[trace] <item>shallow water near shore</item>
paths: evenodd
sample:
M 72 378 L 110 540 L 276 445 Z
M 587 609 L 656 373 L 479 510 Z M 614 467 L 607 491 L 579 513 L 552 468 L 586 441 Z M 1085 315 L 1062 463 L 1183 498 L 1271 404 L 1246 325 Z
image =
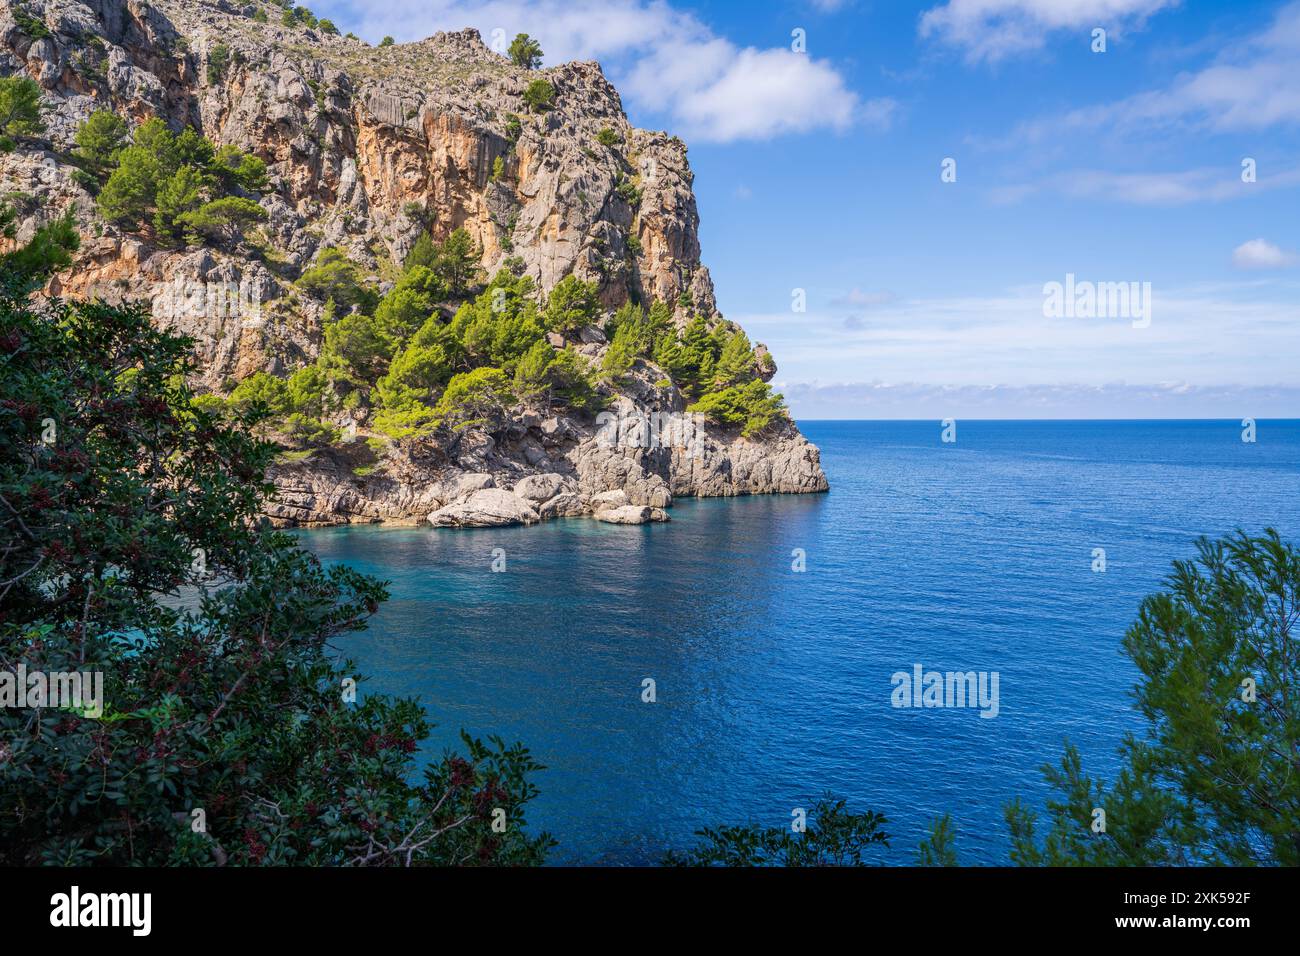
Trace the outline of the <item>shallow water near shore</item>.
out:
M 545 766 L 528 824 L 556 836 L 555 864 L 644 864 L 687 844 L 700 826 L 754 821 L 781 827 L 825 790 L 886 815 L 892 843 L 879 862 L 910 864 L 929 819 L 947 811 L 955 821 L 961 862 L 988 865 L 1008 860 L 1002 806 L 1017 795 L 1040 807 L 1046 793 L 1038 767 L 1059 757 L 1065 737 L 1079 746 L 1088 771 L 1110 776 L 1122 735 L 1142 728 L 1131 702 L 1136 670 L 1121 654 L 1120 641 L 1143 596 L 1158 588 L 1174 559 L 1192 556 L 1196 537 L 1272 527 L 1293 540 L 1300 538 L 1300 421 L 1260 422 L 1257 443 L 1242 443 L 1240 422 L 961 422 L 956 444 L 942 444 L 938 422 L 804 422 L 800 427 L 821 449 L 830 494 L 676 501 L 668 525 L 613 526 L 578 517 L 526 528 L 468 530 L 359 526 L 300 532 L 302 541 L 327 562 L 340 561 L 390 581 L 392 596 L 366 630 L 339 643 L 368 678 L 361 689 L 420 698 L 437 724 L 427 756 L 458 745 L 458 729 L 522 740 Z M 898 708 L 891 705 L 892 674 L 924 670 L 998 672 L 998 716 L 983 719 L 978 708 Z M 1106 572 L 1092 571 L 1095 547 L 1106 550 Z M 504 549 L 506 571 L 492 573 L 493 549 Z M 654 679 L 657 702 L 642 702 L 644 679 Z M 806 572 L 792 571 L 796 548 L 806 555 Z

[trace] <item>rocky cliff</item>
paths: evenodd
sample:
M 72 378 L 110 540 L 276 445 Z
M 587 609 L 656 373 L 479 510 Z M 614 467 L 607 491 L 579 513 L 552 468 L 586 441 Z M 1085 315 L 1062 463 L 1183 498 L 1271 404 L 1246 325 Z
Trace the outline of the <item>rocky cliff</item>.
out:
M 318 28 L 280 26 L 281 6 L 220 0 L 0 0 L 0 75 L 27 74 L 39 84 L 47 106 L 46 131 L 0 157 L 0 190 L 18 214 L 19 238 L 72 209 L 84 239 L 74 267 L 51 282 L 52 295 L 151 300 L 156 320 L 194 337 L 200 355 L 199 387 L 219 393 L 255 371 L 282 375 L 317 358 L 322 344 L 322 303 L 297 293 L 293 282 L 324 248 L 340 248 L 384 289 L 424 230 L 438 241 L 461 227 L 473 238 L 489 276 L 509 259 L 546 295 L 566 274 L 597 283 L 601 302 L 611 310 L 626 301 L 670 303 L 678 326 L 698 314 L 722 323 L 700 252 L 692 176 L 681 140 L 630 126 L 617 93 L 596 63 L 570 63 L 530 72 L 487 48 L 473 29 L 380 48 Z M 366 443 L 355 421 L 344 423 L 349 441 L 284 460 L 272 474 L 282 493 L 270 514 L 287 523 L 429 519 L 441 524 L 491 524 L 597 512 L 608 520 L 658 520 L 675 496 L 825 491 L 817 450 L 786 420 L 749 439 L 713 424 L 699 426 L 688 441 L 660 443 L 653 421 L 682 414 L 687 403 L 651 360 L 639 359 L 601 417 L 515 407 L 505 421 L 421 442 Z M 104 222 L 70 153 L 76 129 L 94 112 L 105 108 L 133 121 L 159 116 L 173 128 L 194 127 L 216 144 L 236 146 L 265 160 L 269 173 L 262 249 L 161 243 Z M 183 296 L 161 294 L 189 284 L 235 286 L 261 303 L 257 322 L 230 310 L 189 308 Z M 559 345 L 598 363 L 608 345 L 595 326 Z M 522 107 L 524 89 L 539 76 L 555 88 L 554 108 L 535 114 Z

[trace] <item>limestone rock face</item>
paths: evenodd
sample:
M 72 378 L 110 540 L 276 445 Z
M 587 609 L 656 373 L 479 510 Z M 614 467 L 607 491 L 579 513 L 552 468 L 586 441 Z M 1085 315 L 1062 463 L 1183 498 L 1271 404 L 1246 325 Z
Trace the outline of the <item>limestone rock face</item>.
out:
M 473 492 L 463 499 L 443 507 L 429 514 L 428 522 L 436 527 L 489 527 L 536 523 L 539 519 L 538 514 L 526 501 L 502 489 L 487 488 Z
M 204 282 L 216 266 L 237 283 L 254 282 L 274 322 L 197 330 L 214 342 L 203 359 L 211 384 L 314 354 L 320 348 L 319 305 L 292 295 L 291 282 L 323 246 L 340 246 L 371 269 L 404 258 L 428 223 L 435 241 L 463 226 L 482 250 L 482 265 L 490 275 L 513 255 L 544 292 L 569 273 L 599 283 L 602 302 L 614 308 L 632 295 L 677 303 L 684 293 L 693 311 L 717 313 L 712 284 L 700 260 L 699 221 L 685 145 L 673 136 L 632 128 L 617 93 L 595 62 L 567 63 L 530 73 L 485 46 L 476 30 L 437 34 L 417 43 L 375 48 L 359 40 L 278 25 L 279 7 L 270 7 L 272 23 L 257 23 L 249 14 L 259 8 L 209 0 L 0 0 L 0 74 L 22 69 L 38 81 L 52 105 L 47 136 L 53 151 L 4 159 L 4 177 L 25 180 L 42 211 L 20 223 L 28 232 L 71 206 L 87 228 L 93 221 L 93 200 L 72 177 L 76 167 L 54 161 L 90 113 L 107 107 L 137 120 L 159 115 L 175 127 L 193 125 L 218 144 L 237 146 L 267 160 L 275 190 L 261 202 L 271 217 L 264 228 L 275 249 L 276 273 L 237 255 L 213 253 L 205 264 L 188 260 L 184 249 L 133 249 L 133 241 L 108 225 L 85 255 L 94 268 L 76 268 L 60 279 L 58 292 L 91 294 L 110 283 L 121 298 L 155 297 L 158 285 L 175 277 Z M 533 115 L 521 100 L 529 80 L 541 76 L 556 89 L 554 109 Z M 41 18 L 52 36 L 33 41 L 16 24 L 16 8 Z M 225 46 L 227 64 L 214 81 L 208 70 L 216 47 Z M 615 132 L 616 146 L 597 142 L 603 128 Z
M 18 243 L 70 210 L 83 236 L 73 267 L 50 280 L 47 293 L 149 303 L 155 322 L 195 339 L 198 388 L 223 392 L 255 371 L 286 375 L 319 357 L 323 338 L 323 305 L 294 285 L 324 247 L 338 247 L 376 280 L 388 279 L 426 228 L 436 242 L 463 226 L 482 250 L 480 266 L 490 275 L 513 256 L 544 297 L 568 273 L 596 283 L 607 310 L 633 298 L 669 304 L 679 328 L 697 314 L 721 323 L 709 274 L 700 259 L 699 220 L 686 147 L 676 136 L 633 128 L 598 64 L 583 61 L 524 71 L 489 49 L 475 30 L 437 34 L 419 42 L 376 48 L 362 41 L 279 24 L 279 8 L 256 0 L 0 0 L 0 75 L 27 74 L 42 87 L 48 131 L 0 155 L 0 192 L 15 210 Z M 687 400 L 653 362 L 639 358 L 623 383 L 606 388 L 602 415 L 521 406 L 462 431 L 372 448 L 361 436 L 312 453 L 284 457 L 269 472 L 279 491 L 265 512 L 281 526 L 381 521 L 467 526 L 611 513 L 658 520 L 678 497 L 826 491 L 818 450 L 787 420 L 750 439 L 707 422 L 689 427 L 689 440 L 659 440 L 641 424 L 646 415 L 686 416 Z M 77 127 L 102 108 L 137 122 L 154 116 L 257 155 L 268 164 L 270 188 L 258 199 L 268 218 L 246 241 L 218 246 L 165 245 L 102 221 L 70 155 Z M 601 328 L 589 327 L 567 337 L 552 332 L 550 342 L 598 365 L 610 346 Z M 533 114 L 523 105 L 523 89 L 540 76 L 556 89 L 553 109 Z M 328 423 L 350 435 L 366 423 L 363 408 Z M 757 375 L 769 381 L 777 368 L 765 346 L 757 345 Z M 29 36 L 31 17 L 42 21 L 49 36 Z

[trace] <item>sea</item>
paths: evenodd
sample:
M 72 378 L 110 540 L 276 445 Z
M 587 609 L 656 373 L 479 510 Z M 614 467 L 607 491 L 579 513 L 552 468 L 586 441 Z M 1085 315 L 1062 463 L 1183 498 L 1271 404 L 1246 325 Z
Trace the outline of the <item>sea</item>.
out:
M 353 526 L 300 532 L 303 543 L 327 562 L 342 562 L 388 581 L 391 595 L 367 629 L 339 643 L 366 679 L 361 691 L 418 698 L 437 727 L 419 758 L 426 761 L 459 746 L 459 731 L 523 742 L 542 765 L 526 825 L 559 841 L 549 860 L 556 865 L 648 865 L 695 843 L 700 827 L 749 823 L 786 828 L 825 793 L 885 816 L 889 843 L 869 858 L 883 865 L 909 865 L 933 819 L 951 816 L 960 863 L 991 866 L 1009 862 L 1004 807 L 1016 797 L 1041 810 L 1051 795 L 1041 767 L 1059 762 L 1067 741 L 1077 746 L 1090 775 L 1113 778 L 1124 736 L 1145 732 L 1133 699 L 1138 673 L 1120 643 L 1144 597 L 1160 589 L 1175 560 L 1193 558 L 1198 537 L 1271 529 L 1300 542 L 1300 421 L 1205 421 L 961 421 L 947 435 L 941 422 L 803 421 L 799 427 L 818 446 L 831 489 L 827 494 L 676 500 L 666 524 L 619 526 L 573 517 L 530 527 L 473 530 Z M 931 671 L 939 673 L 946 695 L 921 693 Z

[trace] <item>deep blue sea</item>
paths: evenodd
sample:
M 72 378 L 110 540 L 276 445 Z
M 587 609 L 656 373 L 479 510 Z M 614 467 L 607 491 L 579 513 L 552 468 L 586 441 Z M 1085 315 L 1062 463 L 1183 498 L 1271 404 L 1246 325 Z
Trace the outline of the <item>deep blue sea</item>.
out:
M 1196 537 L 1272 527 L 1300 539 L 1300 421 L 1260 421 L 1256 443 L 1243 443 L 1239 421 L 961 422 L 955 444 L 942 444 L 938 422 L 803 422 L 804 433 L 821 448 L 830 494 L 676 501 L 669 524 L 625 528 L 578 517 L 527 528 L 464 530 L 352 527 L 305 532 L 302 539 L 326 561 L 342 561 L 390 581 L 392 596 L 367 630 L 341 645 L 370 679 L 363 690 L 418 697 L 438 724 L 430 754 L 458 744 L 457 730 L 522 740 L 546 766 L 528 824 L 559 839 L 554 863 L 645 864 L 684 844 L 703 825 L 748 822 L 788 827 L 792 812 L 828 790 L 887 816 L 891 843 L 880 862 L 910 864 L 928 821 L 944 811 L 954 816 L 962 863 L 995 864 L 1008 859 L 1002 806 L 1017 795 L 1040 807 L 1047 793 L 1038 767 L 1059 758 L 1066 737 L 1080 747 L 1088 770 L 1110 776 L 1122 735 L 1142 728 L 1131 702 L 1136 670 L 1121 654 L 1120 640 L 1143 596 L 1158 588 L 1174 559 L 1192 555 Z M 999 715 L 989 720 L 973 709 L 891 707 L 892 675 L 918 664 L 927 670 L 999 672 Z M 645 678 L 654 679 L 657 702 L 641 701 Z M 496 547 L 505 551 L 506 572 L 490 571 Z M 1093 549 L 1105 549 L 1106 571 L 1094 572 Z M 804 549 L 807 570 L 792 571 L 794 549 Z

